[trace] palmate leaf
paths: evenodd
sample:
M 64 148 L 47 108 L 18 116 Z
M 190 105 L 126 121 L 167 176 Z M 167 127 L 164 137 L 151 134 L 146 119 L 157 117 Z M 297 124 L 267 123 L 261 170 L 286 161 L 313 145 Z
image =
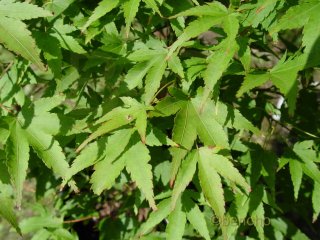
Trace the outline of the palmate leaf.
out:
M 48 168 L 52 169 L 57 174 L 65 180 L 70 179 L 69 167 L 62 149 L 57 141 L 52 137 L 59 132 L 60 124 L 58 116 L 55 114 L 47 112 L 62 102 L 63 97 L 59 96 L 50 98 L 45 98 L 35 101 L 33 105 L 33 111 L 27 107 L 23 107 L 21 111 L 14 120 L 10 129 L 10 136 L 6 146 L 7 164 L 11 179 L 15 188 L 16 202 L 19 208 L 21 204 L 21 197 L 23 189 L 23 185 L 27 172 L 29 157 L 29 146 L 31 146 Z
M 244 178 L 239 172 L 233 165 L 230 161 L 230 160 L 223 156 L 218 154 L 213 153 L 211 149 L 205 147 L 201 148 L 200 153 L 202 157 L 206 157 L 210 160 L 208 160 L 208 164 L 218 173 L 223 177 L 243 188 L 246 192 L 250 192 L 251 190 L 250 186 L 248 184 Z
M 293 59 L 290 59 L 283 63 L 284 64 L 277 65 L 270 71 L 271 77 L 271 79 L 274 85 L 279 88 L 280 91 L 284 94 L 287 99 L 289 108 L 289 112 L 292 114 L 294 113 L 296 104 L 296 101 L 298 90 L 297 73 L 301 70 L 303 69 L 304 65 L 303 56 L 299 57 L 297 57 Z
M 117 159 L 124 151 L 126 148 L 132 135 L 133 131 L 132 129 L 122 129 L 124 130 L 119 130 L 109 137 L 108 138 L 105 150 L 104 151 L 104 156 L 105 156 L 102 160 L 95 164 L 94 168 L 95 170 L 91 177 L 92 188 L 95 194 L 99 194 L 105 189 L 111 188 L 121 171 L 125 166 L 125 161 Z M 78 165 L 75 160 L 74 164 L 74 168 L 72 164 L 73 169 Z M 99 151 L 95 155 L 99 157 Z
M 269 29 L 270 34 L 274 35 L 282 30 L 304 27 L 303 32 L 302 45 L 305 46 L 304 53 L 308 54 L 308 56 L 306 55 L 305 59 L 301 59 L 301 62 L 307 67 L 313 67 L 319 64 L 320 58 L 315 52 L 319 52 L 317 41 L 320 35 L 319 29 L 319 25 L 317 24 L 318 14 L 320 10 L 320 6 L 319 2 L 313 1 L 305 1 L 295 6 L 292 6 L 282 17 L 278 22 Z
M 152 172 L 151 165 L 147 163 L 150 159 L 149 151 L 145 145 L 139 140 L 135 134 L 132 138 L 131 142 L 127 148 L 125 148 L 131 136 L 131 130 L 120 130 L 118 134 L 116 133 L 116 138 L 113 138 L 107 146 L 105 159 L 99 162 L 95 166 L 95 171 L 91 178 L 92 188 L 95 193 L 100 194 L 104 189 L 108 189 L 112 187 L 116 179 L 120 174 L 124 166 L 130 174 L 133 181 L 135 181 L 138 187 L 145 196 L 149 203 L 152 209 L 157 210 L 154 199 L 152 177 Z M 116 149 L 113 148 L 116 143 L 118 145 Z M 120 140 L 122 144 L 118 144 Z M 114 141 L 117 140 L 117 143 Z
M 273 26 L 269 31 L 272 35 L 276 33 L 281 30 L 297 28 L 303 27 L 308 21 L 311 17 L 315 16 L 319 13 L 320 9 L 320 3 L 315 1 L 305 1 L 303 2 L 290 8 L 282 17 L 278 22 L 277 24 L 273 25 Z
M 95 139 L 116 129 L 123 126 L 128 124 L 135 120 L 139 115 L 141 119 L 141 113 L 145 112 L 146 110 L 145 106 L 141 104 L 133 98 L 127 97 L 123 97 L 122 100 L 126 105 L 123 107 L 116 107 L 96 121 L 96 125 L 101 125 L 77 148 L 76 152 L 80 152 L 87 144 Z M 141 125 L 139 125 L 140 131 L 141 133 Z
M 133 66 L 128 72 L 124 80 L 127 84 L 129 89 L 132 89 L 140 85 L 141 85 L 143 79 L 145 76 L 145 93 L 143 97 L 144 102 L 148 105 L 150 104 L 154 97 L 154 95 L 158 89 L 160 85 L 161 80 L 167 66 L 166 55 L 167 51 L 164 49 L 151 50 L 147 49 L 140 49 L 133 53 L 128 56 L 128 59 L 135 62 L 140 62 Z
M 44 71 L 45 69 L 43 65 L 39 56 L 40 51 L 36 46 L 34 39 L 31 36 L 31 32 L 27 29 L 27 25 L 19 20 L 2 16 L 0 16 L 0 42 L 4 44 L 8 49 L 20 55 L 26 59 L 33 63 L 40 69 Z
M 24 132 L 19 123 L 14 122 L 11 127 L 10 136 L 6 144 L 7 161 L 8 171 L 11 177 L 11 179 L 15 188 L 16 202 L 16 206 L 20 209 L 21 204 L 23 188 L 23 184 L 27 174 L 28 165 L 29 157 L 29 144 Z
M 198 134 L 200 139 L 205 145 L 212 146 L 216 146 L 220 148 L 224 148 L 228 149 L 229 145 L 227 135 L 222 126 L 215 119 L 215 118 L 212 106 L 208 100 L 206 104 L 201 107 L 201 93 L 198 97 L 194 98 L 189 101 L 185 101 L 183 106 L 176 116 L 175 119 L 173 131 L 173 141 L 180 145 L 180 148 L 171 148 L 171 153 L 173 157 L 172 161 L 171 182 L 171 186 L 173 183 L 182 159 L 187 155 L 188 150 L 190 150 Z
M 0 1 L 0 16 L 4 16 L 20 20 L 24 20 L 42 17 L 45 17 L 52 16 L 51 12 L 48 11 L 35 5 L 25 2 L 6 2 Z
M 105 15 L 111 11 L 119 5 L 120 1 L 118 0 L 101 0 L 98 5 L 90 16 L 88 20 L 82 28 L 82 31 L 86 30 L 92 23 Z
M 201 187 L 204 194 L 210 205 L 214 211 L 216 215 L 219 220 L 222 231 L 225 239 L 227 236 L 227 229 L 225 225 L 222 221 L 225 217 L 224 195 L 220 175 L 243 188 L 248 192 L 252 190 L 243 177 L 235 167 L 231 163 L 228 159 L 221 155 L 216 154 L 210 149 L 206 147 L 203 147 L 198 150 L 199 152 L 199 160 L 198 164 L 199 168 L 199 178 Z
M 305 64 L 305 57 L 304 55 L 293 58 L 286 60 L 286 55 L 284 55 L 277 65 L 266 73 L 253 74 L 248 74 L 245 79 L 242 85 L 237 94 L 237 96 L 241 96 L 245 92 L 266 82 L 270 79 L 274 85 L 279 88 L 279 89 L 285 96 L 288 101 L 289 111 L 292 115 L 295 110 L 296 101 L 298 89 L 297 75 L 300 70 L 302 70 Z
M 295 144 L 293 150 L 298 157 L 302 160 L 301 167 L 302 165 L 303 172 L 316 182 L 320 184 L 320 171 L 316 163 L 315 162 L 317 158 L 315 151 L 311 149 L 312 145 L 310 147 L 310 142 L 306 141 L 302 142 L 299 142 Z

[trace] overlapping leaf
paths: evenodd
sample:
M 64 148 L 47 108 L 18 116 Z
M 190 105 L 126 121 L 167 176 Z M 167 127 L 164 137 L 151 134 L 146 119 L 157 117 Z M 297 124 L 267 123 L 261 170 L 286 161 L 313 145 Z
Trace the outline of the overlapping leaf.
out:
M 292 182 L 294 189 L 294 196 L 296 200 L 298 199 L 299 189 L 300 191 L 303 175 L 304 173 L 313 180 L 316 184 L 320 184 L 320 171 L 316 163 L 317 159 L 316 152 L 312 148 L 312 141 L 305 141 L 303 142 L 299 142 L 294 145 L 293 151 L 289 151 L 285 153 L 285 155 L 281 158 L 282 164 L 282 168 L 285 164 L 289 164 L 289 168 Z
M 41 17 L 51 16 L 51 13 L 35 5 L 27 3 L 23 3 L 7 2 L 4 1 L 0 3 L 0 42 L 4 44 L 9 50 L 11 50 L 25 58 L 33 63 L 42 70 L 46 70 L 43 65 L 39 56 L 39 50 L 36 45 L 34 40 L 31 36 L 31 32 L 27 29 L 27 25 L 20 20 L 31 19 Z
M 69 167 L 62 149 L 57 141 L 52 137 L 59 132 L 60 123 L 57 115 L 47 112 L 61 103 L 61 97 L 49 99 L 44 98 L 35 102 L 33 106 L 33 111 L 27 108 L 23 108 L 21 113 L 14 120 L 10 129 L 10 137 L 6 148 L 7 156 L 7 163 L 11 179 L 15 187 L 17 207 L 20 207 L 21 201 L 21 196 L 23 189 L 23 185 L 27 172 L 29 157 L 29 145 L 35 151 L 47 167 L 52 169 L 57 174 L 65 180 L 69 180 L 70 176 Z M 50 104 L 46 104 L 48 99 L 52 103 Z
M 141 119 L 141 114 L 145 114 L 146 108 L 145 106 L 134 99 L 129 97 L 123 97 L 122 100 L 126 105 L 123 107 L 116 107 L 96 121 L 96 125 L 100 126 L 77 148 L 77 152 L 79 152 L 90 142 L 95 139 L 116 129 L 123 126 L 128 124 L 139 117 L 138 125 L 137 127 L 140 133 L 145 132 L 142 127 L 146 128 L 146 124 L 143 124 L 142 121 L 146 121 L 146 118 Z
M 180 107 L 180 109 L 175 118 L 175 122 L 173 130 L 173 141 L 180 145 L 180 148 L 171 148 L 171 153 L 173 157 L 171 176 L 171 183 L 172 185 L 181 163 L 181 161 L 192 147 L 197 136 L 198 135 L 201 141 L 208 146 L 215 146 L 219 148 L 224 148 L 228 149 L 229 145 L 227 135 L 223 127 L 225 125 L 239 129 L 249 129 L 254 132 L 258 133 L 259 131 L 237 111 L 221 103 L 216 105 L 212 101 L 208 101 L 204 104 L 202 104 L 203 98 L 201 94 L 199 96 L 190 100 L 183 100 L 183 98 L 176 98 L 169 97 L 160 102 L 158 106 L 155 107 L 156 111 L 162 112 L 166 115 L 175 113 Z
M 225 203 L 224 196 L 220 175 L 225 178 L 226 178 L 240 186 L 250 192 L 250 186 L 246 182 L 242 175 L 238 171 L 227 158 L 223 157 L 222 155 L 214 154 L 213 151 L 208 148 L 202 147 L 204 148 L 199 149 L 199 178 L 202 189 L 204 194 L 219 220 L 224 237 L 226 238 L 226 227 L 222 222 L 225 217 Z
M 286 60 L 286 55 L 284 55 L 277 65 L 266 73 L 248 74 L 245 79 L 242 85 L 237 94 L 240 97 L 243 93 L 263 84 L 269 80 L 271 80 L 274 85 L 279 88 L 279 89 L 284 95 L 287 99 L 290 113 L 294 113 L 295 109 L 298 90 L 298 86 L 297 77 L 298 72 L 303 69 L 305 63 L 304 59 L 304 55 L 295 58 Z
M 108 189 L 112 187 L 116 179 L 120 174 L 124 166 L 130 174 L 133 181 L 135 181 L 138 187 L 144 195 L 153 209 L 156 209 L 156 205 L 154 199 L 152 178 L 153 178 L 151 166 L 148 162 L 150 160 L 149 149 L 133 134 L 130 144 L 129 141 L 132 134 L 132 129 L 124 129 L 116 132 L 109 140 L 106 146 L 105 152 L 105 157 L 95 165 L 95 171 L 91 179 L 93 191 L 98 194 L 102 192 L 104 189 Z M 78 155 L 82 157 L 77 159 L 76 160 L 73 166 L 75 167 L 82 163 L 83 156 L 87 156 L 87 152 L 91 153 L 93 148 L 95 153 L 92 159 L 96 159 L 100 155 L 96 149 L 96 145 L 90 144 L 94 147 L 89 146 L 83 152 L 84 155 Z M 92 160 L 90 165 L 94 163 Z
M 157 50 L 141 49 L 139 52 L 139 50 L 128 56 L 129 60 L 139 62 L 129 70 L 125 78 L 125 82 L 127 83 L 129 89 L 132 89 L 140 85 L 145 76 L 145 88 L 144 86 L 145 93 L 143 99 L 146 104 L 150 104 L 155 96 L 154 96 L 160 86 L 161 80 L 165 72 L 167 65 L 167 61 L 165 60 L 167 51 L 164 49 Z
M 120 1 L 118 0 L 104 0 L 100 2 L 99 2 L 98 6 L 95 8 L 93 12 L 90 16 L 88 20 L 82 28 L 83 31 L 87 29 L 92 23 L 105 15 L 112 10 L 117 7 Z

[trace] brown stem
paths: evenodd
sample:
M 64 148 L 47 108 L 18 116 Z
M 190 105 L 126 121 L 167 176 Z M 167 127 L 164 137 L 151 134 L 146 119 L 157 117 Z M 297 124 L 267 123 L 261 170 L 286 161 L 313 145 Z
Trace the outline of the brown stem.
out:
M 5 68 L 1 74 L 0 79 L 7 73 L 5 72 L 9 72 L 8 71 L 12 66 L 14 62 L 12 62 L 14 61 L 10 62 L 6 68 Z
M 95 216 L 85 216 L 87 217 L 79 218 L 80 219 L 66 220 L 62 222 L 64 223 L 75 223 L 84 221 L 96 218 Z
M 13 113 L 13 111 L 9 108 L 0 103 L 0 108 L 1 108 L 9 113 Z

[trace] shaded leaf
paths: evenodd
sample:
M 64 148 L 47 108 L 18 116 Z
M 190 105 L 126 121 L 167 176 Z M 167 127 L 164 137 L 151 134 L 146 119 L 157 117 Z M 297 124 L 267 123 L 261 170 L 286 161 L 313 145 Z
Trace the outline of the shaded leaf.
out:
M 11 127 L 11 131 L 10 136 L 6 144 L 7 161 L 8 171 L 10 175 L 12 181 L 15 188 L 16 200 L 16 204 L 19 209 L 21 204 L 23 188 L 23 184 L 26 178 L 27 174 L 28 165 L 29 157 L 29 146 L 28 141 L 25 134 L 21 128 L 19 123 L 15 122 Z
M 82 31 L 86 30 L 92 23 L 105 15 L 117 7 L 120 1 L 118 0 L 101 0 L 98 5 L 94 10 L 90 16 L 88 20 L 82 28 Z
M 44 71 L 45 69 L 43 65 L 39 56 L 39 50 L 36 45 L 34 40 L 31 36 L 31 32 L 27 28 L 26 24 L 18 20 L 12 18 L 8 18 L 0 15 L 0 42 L 4 44 L 9 50 L 11 50 L 25 58 L 36 65 L 39 68 Z

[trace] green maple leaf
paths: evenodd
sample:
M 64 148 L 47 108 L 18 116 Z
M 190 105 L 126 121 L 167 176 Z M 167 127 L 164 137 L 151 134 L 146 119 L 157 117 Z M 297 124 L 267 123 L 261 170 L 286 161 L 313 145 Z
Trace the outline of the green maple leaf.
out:
M 76 152 L 79 152 L 90 142 L 101 136 L 128 124 L 135 120 L 136 120 L 136 126 L 141 136 L 142 141 L 145 141 L 145 136 L 147 124 L 146 123 L 147 118 L 146 117 L 146 110 L 149 108 L 134 99 L 129 97 L 122 97 L 121 99 L 124 103 L 124 107 L 116 107 L 96 121 L 95 124 L 97 128 L 77 149 Z
M 223 222 L 226 213 L 225 208 L 224 192 L 223 190 L 220 176 L 221 176 L 236 184 L 240 186 L 248 192 L 249 192 L 251 188 L 243 177 L 227 158 L 221 155 L 216 154 L 208 148 L 204 147 L 199 149 L 199 174 L 198 172 L 201 187 L 203 192 L 211 207 L 214 211 L 219 220 L 222 231 L 225 239 L 227 238 L 227 230 L 225 225 Z
M 88 20 L 82 28 L 82 31 L 84 31 L 94 22 L 108 13 L 118 6 L 120 2 L 119 0 L 102 0 L 104 1 L 100 1 L 98 5 L 94 10 L 90 16 Z
M 35 5 L 27 3 L 4 2 L 0 2 L 0 42 L 4 44 L 9 50 L 13 51 L 33 63 L 42 70 L 45 71 L 44 67 L 39 56 L 40 51 L 37 47 L 34 40 L 31 36 L 31 32 L 27 29 L 27 25 L 20 20 L 51 16 L 51 13 Z
M 10 134 L 9 139 L 6 145 L 7 163 L 11 179 L 15 188 L 17 206 L 20 207 L 21 201 L 21 196 L 23 189 L 23 183 L 26 177 L 29 159 L 29 146 L 33 149 L 48 168 L 52 169 L 56 173 L 65 180 L 70 179 L 70 170 L 64 154 L 59 142 L 54 139 L 53 135 L 55 135 L 59 132 L 60 126 L 60 121 L 57 115 L 49 112 L 49 111 L 61 103 L 61 97 L 54 97 L 49 99 L 45 98 L 38 100 L 32 105 L 33 111 L 27 107 L 23 107 L 17 118 L 12 119 L 12 124 L 10 128 Z M 46 104 L 50 101 L 51 104 Z
M 219 102 L 216 104 L 211 100 L 207 100 L 203 105 L 203 95 L 199 94 L 196 98 L 189 100 L 184 99 L 184 97 L 168 97 L 155 106 L 155 111 L 160 113 L 160 117 L 162 112 L 164 116 L 173 114 L 178 111 L 176 115 L 174 123 L 172 140 L 181 147 L 173 147 L 170 151 L 172 156 L 171 185 L 173 184 L 176 175 L 180 166 L 181 162 L 192 148 L 197 135 L 205 145 L 215 147 L 229 149 L 229 146 L 227 134 L 223 128 L 225 125 L 229 127 L 234 127 L 238 129 L 248 129 L 256 133 L 260 131 L 251 124 L 251 123 L 240 114 L 240 112 Z
M 279 88 L 280 92 L 284 94 L 288 102 L 289 110 L 290 113 L 293 114 L 295 110 L 297 94 L 298 92 L 298 85 L 297 76 L 299 71 L 303 69 L 305 63 L 304 59 L 306 55 L 302 55 L 294 58 L 290 58 L 286 60 L 286 55 L 284 55 L 277 65 L 271 69 L 267 72 L 249 73 L 246 77 L 239 90 L 236 96 L 240 96 L 244 93 L 254 88 L 263 84 L 269 80 L 271 80 L 274 85 Z
M 110 139 L 110 143 L 107 146 L 104 159 L 103 159 L 95 165 L 95 171 L 91 179 L 92 187 L 94 192 L 100 194 L 102 190 L 111 188 L 115 182 L 116 179 L 125 167 L 130 174 L 133 181 L 135 181 L 137 185 L 148 201 L 151 207 L 155 210 L 156 206 L 154 199 L 152 178 L 153 178 L 151 166 L 149 163 L 150 157 L 148 148 L 137 138 L 136 134 L 133 135 L 130 142 L 129 142 L 132 132 L 129 128 L 125 130 L 120 130 L 113 135 Z

